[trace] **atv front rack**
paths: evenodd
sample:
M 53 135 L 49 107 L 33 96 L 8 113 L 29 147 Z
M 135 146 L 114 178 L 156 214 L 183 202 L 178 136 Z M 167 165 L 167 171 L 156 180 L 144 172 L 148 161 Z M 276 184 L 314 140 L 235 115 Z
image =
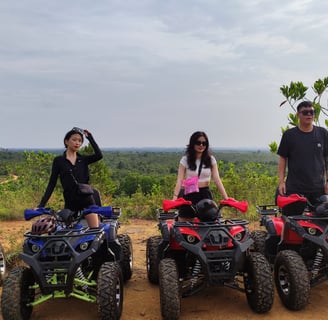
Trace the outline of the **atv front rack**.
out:
M 247 226 L 249 222 L 243 219 L 223 219 L 218 222 L 175 222 L 172 226 L 171 234 L 177 243 L 186 250 L 194 255 L 199 260 L 203 270 L 205 271 L 205 276 L 208 282 L 213 285 L 223 285 L 226 281 L 230 281 L 241 269 L 244 263 L 245 252 L 246 253 L 253 241 L 249 236 Z M 239 239 L 231 230 L 238 227 L 241 236 Z
M 52 294 L 57 291 L 62 291 L 68 294 L 72 291 L 75 275 L 78 268 L 82 261 L 86 259 L 98 250 L 105 238 L 105 233 L 103 228 L 91 229 L 87 227 L 80 229 L 65 229 L 59 230 L 49 235 L 34 235 L 28 232 L 23 235 L 27 238 L 24 242 L 24 252 L 20 254 L 20 258 L 29 265 L 35 274 L 42 293 L 45 294 Z

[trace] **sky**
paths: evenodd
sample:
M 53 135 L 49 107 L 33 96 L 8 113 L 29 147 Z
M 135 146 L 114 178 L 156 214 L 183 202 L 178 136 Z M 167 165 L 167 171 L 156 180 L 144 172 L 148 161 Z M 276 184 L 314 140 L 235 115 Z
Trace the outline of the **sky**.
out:
M 185 148 L 192 133 L 199 130 L 207 132 L 211 148 L 244 148 L 267 149 L 272 141 L 280 142 L 281 127 L 287 126 L 287 116 L 293 110 L 287 105 L 279 107 L 284 98 L 280 91 L 280 86 L 299 81 L 310 87 L 317 79 L 327 77 L 328 2 L 320 0 L 164 0 L 70 0 L 33 0 L 23 1 L 1 0 L 0 5 L 0 148 L 63 148 L 64 134 L 75 126 L 89 129 L 101 148 L 160 147 Z

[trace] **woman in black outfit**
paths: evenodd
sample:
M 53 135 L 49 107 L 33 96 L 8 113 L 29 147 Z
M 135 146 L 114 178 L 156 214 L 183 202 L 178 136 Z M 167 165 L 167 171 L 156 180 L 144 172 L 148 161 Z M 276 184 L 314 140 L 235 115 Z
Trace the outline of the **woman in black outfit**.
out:
M 85 129 L 73 128 L 64 136 L 64 144 L 66 149 L 63 155 L 55 157 L 53 161 L 51 174 L 48 185 L 38 207 L 44 207 L 49 199 L 56 185 L 59 175 L 62 186 L 65 203 L 65 207 L 75 212 L 96 204 L 97 199 L 95 199 L 96 195 L 90 195 L 86 196 L 78 194 L 76 182 L 88 184 L 89 182 L 89 170 L 88 165 L 102 159 L 102 153 L 90 132 Z M 78 153 L 83 143 L 83 136 L 85 136 L 89 141 L 94 150 L 94 154 L 90 155 L 83 155 Z M 97 228 L 99 225 L 98 215 L 95 213 L 89 213 L 86 217 L 86 219 L 90 228 Z

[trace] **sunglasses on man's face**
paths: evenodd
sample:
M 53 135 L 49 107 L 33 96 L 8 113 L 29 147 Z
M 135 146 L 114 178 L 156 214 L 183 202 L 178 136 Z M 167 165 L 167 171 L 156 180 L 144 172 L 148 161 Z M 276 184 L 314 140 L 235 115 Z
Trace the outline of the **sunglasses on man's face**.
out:
M 200 146 L 205 146 L 206 147 L 207 146 L 207 142 L 205 141 L 197 141 L 196 140 L 195 145 Z
M 304 116 L 309 115 L 313 116 L 315 113 L 316 112 L 312 109 L 308 110 L 303 110 L 299 112 Z

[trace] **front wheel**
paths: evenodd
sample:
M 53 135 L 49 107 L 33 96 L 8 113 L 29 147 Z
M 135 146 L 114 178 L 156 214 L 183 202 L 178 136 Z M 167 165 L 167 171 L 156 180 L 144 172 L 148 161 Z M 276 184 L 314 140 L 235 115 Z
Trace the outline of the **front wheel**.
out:
M 122 272 L 120 266 L 117 262 L 104 262 L 101 267 L 98 274 L 97 287 L 97 292 L 98 314 L 100 320 L 105 320 L 109 319 L 116 320 L 120 319 L 122 313 L 123 299 L 123 279 Z
M 264 256 L 264 255 L 258 252 L 251 252 L 249 256 L 247 256 L 246 261 L 246 269 L 244 275 L 244 282 L 246 293 L 248 303 L 252 310 L 258 313 L 265 313 L 269 311 L 272 307 L 274 299 L 274 286 L 271 269 L 270 265 Z
M 302 310 L 308 303 L 310 292 L 310 281 L 307 269 L 301 256 L 296 252 L 292 250 L 284 250 L 279 252 L 276 258 L 274 266 L 274 275 L 276 287 L 280 298 L 283 304 L 290 310 Z
M 2 290 L 2 296 L 1 300 L 2 314 L 4 320 L 27 320 L 30 318 L 33 308 L 30 304 L 34 301 L 35 296 L 35 292 L 32 287 L 35 281 L 33 274 L 30 268 L 25 267 L 17 267 L 11 270 L 4 282 Z
M 159 279 L 160 295 L 160 299 L 161 313 L 164 320 L 174 320 L 178 319 L 180 315 L 181 303 L 181 299 L 179 286 L 178 271 L 176 263 L 174 259 L 169 258 L 165 258 L 160 261 L 159 266 Z
M 0 245 L 0 284 L 1 286 L 6 275 L 6 267 L 5 252 L 1 244 Z

